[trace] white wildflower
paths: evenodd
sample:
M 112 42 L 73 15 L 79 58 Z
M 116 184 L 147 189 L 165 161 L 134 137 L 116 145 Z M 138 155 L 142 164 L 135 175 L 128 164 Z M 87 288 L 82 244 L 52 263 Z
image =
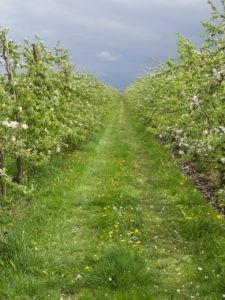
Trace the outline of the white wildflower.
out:
M 197 96 L 195 94 L 192 99 L 194 99 L 192 100 L 198 102 L 199 100 Z
M 76 278 L 76 280 L 81 280 L 82 278 L 81 274 L 78 274 Z

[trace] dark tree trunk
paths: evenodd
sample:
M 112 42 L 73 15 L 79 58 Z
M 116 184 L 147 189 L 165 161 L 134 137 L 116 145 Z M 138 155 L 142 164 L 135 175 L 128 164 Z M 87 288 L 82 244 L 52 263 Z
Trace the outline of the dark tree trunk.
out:
M 23 172 L 22 163 L 22 159 L 19 157 L 17 157 L 16 160 L 17 169 L 16 182 L 19 184 L 21 184 L 23 180 Z

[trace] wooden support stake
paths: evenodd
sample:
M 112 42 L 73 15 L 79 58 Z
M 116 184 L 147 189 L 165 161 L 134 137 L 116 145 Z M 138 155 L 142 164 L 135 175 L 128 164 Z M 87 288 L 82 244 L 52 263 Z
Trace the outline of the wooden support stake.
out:
M 39 63 L 40 59 L 38 48 L 37 44 L 32 44 L 33 54 L 34 59 L 36 63 Z

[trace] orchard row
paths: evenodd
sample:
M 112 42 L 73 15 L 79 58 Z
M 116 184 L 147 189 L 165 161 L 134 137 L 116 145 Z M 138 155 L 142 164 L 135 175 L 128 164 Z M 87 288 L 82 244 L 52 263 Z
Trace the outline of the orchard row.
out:
M 225 205 L 225 86 L 225 37 L 224 33 L 225 7 L 225 1 L 221 0 L 221 4 L 222 10 L 218 10 L 211 0 L 212 16 L 210 21 L 203 24 L 205 31 L 204 35 L 205 39 L 201 47 L 197 48 L 188 40 L 180 36 L 178 38 L 178 57 L 175 59 L 171 59 L 152 70 L 145 77 L 140 78 L 127 89 L 126 94 L 136 111 L 145 123 L 147 128 L 172 150 L 182 161 L 192 163 L 197 170 L 204 171 L 209 177 L 211 182 L 217 189 L 217 196 L 221 201 L 221 205 Z
M 70 61 L 68 51 L 61 48 L 57 45 L 54 51 L 50 51 L 39 38 L 35 45 L 26 40 L 19 44 L 7 39 L 7 30 L 3 29 L 0 34 L 1 69 L 0 86 L 0 195 L 4 195 L 7 187 L 14 189 L 26 191 L 24 169 L 36 168 L 46 162 L 53 156 L 68 149 L 72 149 L 86 140 L 91 133 L 102 126 L 109 110 L 111 101 L 116 94 L 113 89 L 100 83 L 91 75 L 76 72 Z M 16 168 L 11 166 L 15 164 Z

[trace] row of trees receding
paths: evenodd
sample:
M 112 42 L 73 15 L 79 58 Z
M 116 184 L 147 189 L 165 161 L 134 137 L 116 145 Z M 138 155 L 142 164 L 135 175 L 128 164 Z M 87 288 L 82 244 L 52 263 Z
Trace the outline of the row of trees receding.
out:
M 39 38 L 34 45 L 27 40 L 19 44 L 7 38 L 8 31 L 4 29 L 0 31 L 1 74 L 0 79 L 0 195 L 5 195 L 7 186 L 25 192 L 24 169 L 36 168 L 49 160 L 52 156 L 69 148 L 73 149 L 77 145 L 85 141 L 89 135 L 103 124 L 112 99 L 115 95 L 115 91 L 111 88 L 102 84 L 91 75 L 77 72 L 70 61 L 68 51 L 60 48 L 58 44 L 53 51 L 49 50 Z
M 225 1 L 221 0 L 221 9 L 217 9 L 213 2 L 209 0 L 212 10 L 212 16 L 210 21 L 203 23 L 205 31 L 204 35 L 205 39 L 201 47 L 197 48 L 188 40 L 180 36 L 178 38 L 178 57 L 169 59 L 144 77 L 139 79 L 135 82 L 127 89 L 126 93 L 133 107 L 143 120 L 150 131 L 161 139 L 182 161 L 192 163 L 196 170 L 203 171 L 207 174 L 210 181 L 217 191 L 217 197 L 221 206 L 225 205 Z

